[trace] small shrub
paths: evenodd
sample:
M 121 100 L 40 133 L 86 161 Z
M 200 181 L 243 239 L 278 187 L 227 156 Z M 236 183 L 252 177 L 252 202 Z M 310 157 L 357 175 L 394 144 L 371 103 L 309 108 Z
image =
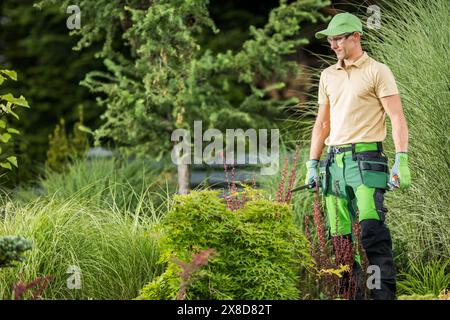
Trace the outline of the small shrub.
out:
M 89 144 L 86 132 L 79 129 L 84 126 L 83 125 L 84 114 L 82 105 L 79 108 L 79 121 L 74 125 L 72 134 L 67 135 L 65 125 L 65 121 L 62 117 L 56 126 L 53 133 L 49 135 L 49 148 L 47 152 L 47 158 L 46 165 L 48 169 L 58 173 L 66 172 L 70 162 L 75 160 L 84 158 L 89 147 Z
M 193 254 L 214 248 L 216 253 L 200 271 L 202 276 L 191 282 L 185 293 L 185 299 L 299 299 L 298 276 L 302 267 L 311 263 L 306 240 L 294 224 L 292 212 L 288 205 L 267 200 L 260 194 L 248 197 L 244 207 L 233 211 L 227 208 L 225 200 L 218 197 L 219 191 L 197 191 L 185 196 L 177 196 L 175 205 L 156 230 L 161 234 L 162 262 L 167 264 L 167 270 L 160 277 L 143 288 L 138 299 L 176 299 L 182 284 L 180 274 L 181 268 L 174 260 L 190 261 Z
M 18 236 L 5 236 L 0 238 L 0 267 L 6 267 L 13 266 L 17 262 L 23 262 L 24 258 L 23 255 L 25 251 L 30 250 L 32 246 L 30 241 L 22 237 Z
M 65 171 L 69 160 L 70 151 L 69 142 L 66 132 L 65 125 L 65 120 L 61 117 L 59 124 L 56 125 L 53 134 L 49 134 L 49 148 L 47 152 L 47 157 L 46 166 L 51 170 L 58 173 L 61 173 Z
M 363 288 L 361 283 L 365 281 L 365 274 L 356 269 L 356 261 L 360 261 L 363 270 L 367 270 L 368 262 L 361 244 L 360 237 L 360 224 L 357 222 L 352 225 L 354 240 L 347 236 L 335 236 L 330 238 L 327 234 L 327 228 L 324 215 L 322 211 L 319 199 L 319 192 L 317 189 L 314 196 L 314 202 L 312 216 L 306 214 L 304 224 L 306 237 L 310 245 L 311 250 L 311 254 L 314 260 L 314 264 L 310 271 L 316 280 L 316 288 L 313 288 L 309 293 L 318 298 L 325 299 L 363 299 L 367 294 Z M 356 219 L 358 222 L 358 212 Z
M 74 158 L 79 158 L 83 159 L 86 155 L 89 148 L 89 142 L 87 134 L 85 130 L 81 130 L 84 128 L 84 110 L 83 105 L 79 105 L 79 117 L 78 121 L 74 124 L 72 133 L 69 137 L 71 144 L 71 152 Z
M 44 276 L 42 277 L 38 277 L 30 282 L 19 281 L 19 282 L 13 285 L 14 300 L 21 300 L 26 298 L 28 292 L 29 298 L 33 300 L 41 299 L 43 293 L 46 288 L 53 277 L 51 276 Z
M 430 294 L 437 296 L 445 290 L 450 290 L 450 273 L 449 271 L 450 259 L 445 260 L 439 259 L 437 260 L 432 260 L 426 263 L 425 263 L 420 260 L 417 262 L 411 262 L 407 271 L 399 274 L 399 280 L 397 284 L 399 293 L 401 295 L 425 295 Z

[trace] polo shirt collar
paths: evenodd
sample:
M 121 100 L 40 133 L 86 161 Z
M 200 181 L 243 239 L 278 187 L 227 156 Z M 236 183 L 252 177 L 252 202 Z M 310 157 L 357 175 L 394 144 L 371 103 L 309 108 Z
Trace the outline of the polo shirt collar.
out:
M 352 65 L 356 67 L 360 67 L 369 57 L 367 53 L 367 52 L 364 51 L 363 55 L 356 61 L 346 67 L 352 66 Z M 343 69 L 343 60 L 338 60 L 338 62 L 336 65 L 336 69 Z

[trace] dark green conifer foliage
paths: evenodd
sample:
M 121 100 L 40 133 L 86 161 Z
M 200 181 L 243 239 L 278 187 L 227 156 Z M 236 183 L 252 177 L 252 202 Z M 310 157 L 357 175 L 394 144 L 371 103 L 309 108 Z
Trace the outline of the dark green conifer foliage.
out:
M 284 87 L 283 80 L 287 75 L 298 71 L 297 63 L 287 61 L 286 56 L 295 52 L 296 48 L 309 42 L 301 34 L 301 23 L 315 23 L 324 18 L 319 11 L 329 1 L 305 0 L 290 2 L 281 0 L 279 7 L 271 11 L 267 24 L 262 28 L 250 27 L 251 38 L 245 42 L 240 50 L 213 53 L 209 50 L 202 50 L 199 39 L 203 31 L 211 30 L 221 36 L 208 13 L 208 0 L 173 0 L 137 1 L 81 0 L 78 5 L 81 9 L 81 30 L 76 32 L 80 37 L 77 48 L 87 47 L 98 41 L 103 45 L 97 56 L 102 56 L 107 72 L 95 71 L 88 73 L 83 84 L 102 96 L 97 101 L 107 109 L 103 116 L 104 123 L 96 132 L 97 140 L 106 137 L 113 140 L 119 148 L 143 155 L 161 156 L 171 150 L 170 133 L 177 128 L 190 128 L 195 120 L 203 120 L 203 128 L 214 127 L 221 129 L 230 128 L 274 128 L 274 119 L 280 116 L 283 106 L 295 104 L 295 99 L 276 101 L 268 99 L 266 93 L 270 88 L 257 88 L 256 83 L 262 79 L 276 79 L 275 87 Z M 229 89 L 237 83 L 246 87 L 247 93 L 238 104 L 229 100 Z M 71 1 L 43 0 L 41 4 L 59 3 L 64 10 Z M 123 45 L 117 45 L 119 38 Z

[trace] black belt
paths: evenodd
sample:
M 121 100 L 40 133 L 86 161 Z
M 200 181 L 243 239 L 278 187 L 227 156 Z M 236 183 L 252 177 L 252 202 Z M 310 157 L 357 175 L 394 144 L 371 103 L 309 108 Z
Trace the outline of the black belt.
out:
M 337 147 L 331 146 L 331 150 L 329 151 L 332 153 L 336 153 L 334 154 L 350 151 L 352 151 L 352 147 L 351 146 L 349 147 Z
M 352 153 L 352 158 L 355 162 L 357 160 L 356 143 L 352 143 L 351 146 L 345 147 L 340 147 L 332 146 L 330 147 L 330 151 L 327 158 L 327 162 L 331 162 L 334 155 L 335 154 L 351 151 Z M 374 152 L 383 152 L 382 142 L 377 142 L 377 150 Z

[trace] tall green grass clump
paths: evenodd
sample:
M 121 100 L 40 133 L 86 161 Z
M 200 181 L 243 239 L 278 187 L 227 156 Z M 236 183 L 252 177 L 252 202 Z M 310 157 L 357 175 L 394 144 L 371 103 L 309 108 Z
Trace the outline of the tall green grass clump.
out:
M 450 259 L 445 260 L 440 259 L 425 262 L 420 261 L 414 262 L 410 262 L 407 271 L 399 274 L 398 291 L 400 295 L 426 295 L 430 294 L 437 297 L 444 292 L 450 290 Z
M 218 197 L 219 191 L 195 191 L 186 196 L 176 196 L 176 204 L 156 230 L 161 234 L 162 252 L 161 261 L 167 264 L 167 269 L 161 276 L 144 287 L 138 299 L 299 299 L 300 291 L 298 287 L 300 270 L 311 262 L 306 240 L 293 223 L 293 215 L 288 205 L 265 199 L 257 194 L 247 193 L 245 205 L 234 211 L 227 208 L 225 201 Z
M 396 191 L 387 195 L 387 206 L 390 210 L 388 218 L 397 252 L 407 254 L 408 259 L 420 258 L 425 259 L 450 258 L 450 203 L 447 198 L 450 193 L 449 131 L 450 125 L 450 81 L 449 72 L 450 68 L 449 51 L 450 28 L 448 28 L 450 20 L 450 2 L 446 0 L 427 1 L 413 0 L 399 0 L 394 2 L 381 1 L 381 29 L 368 30 L 365 46 L 374 58 L 388 65 L 394 73 L 400 92 L 405 115 L 409 125 L 409 161 L 412 177 L 412 187 L 406 192 Z M 390 159 L 394 159 L 394 145 L 389 131 L 386 147 Z
M 62 200 L 55 199 L 36 199 L 26 204 L 4 203 L 2 215 L 0 217 L 0 237 L 13 234 L 21 235 L 32 242 L 32 249 L 25 254 L 25 261 L 17 266 L 0 269 L 0 299 L 12 299 L 12 286 L 18 282 L 29 283 L 40 277 L 51 276 L 50 283 L 43 293 L 42 299 L 129 299 L 135 297 L 142 286 L 161 273 L 156 263 L 159 258 L 158 241 L 148 236 L 148 230 L 157 220 L 156 215 L 143 215 L 129 216 L 116 209 L 105 209 L 87 201 L 82 201 L 77 197 Z M 76 276 L 73 270 L 79 270 L 78 276 L 81 280 L 81 287 L 71 281 L 71 276 Z M 75 287 L 68 285 L 68 282 L 74 283 Z
M 38 181 L 36 186 L 22 188 L 14 197 L 24 203 L 39 197 L 64 201 L 75 198 L 104 209 L 118 210 L 128 213 L 134 214 L 138 212 L 150 214 L 156 212 L 155 208 L 159 208 L 164 212 L 167 196 L 175 190 L 175 179 L 171 172 L 162 167 L 156 167 L 147 161 L 137 159 L 133 160 L 110 158 L 95 158 L 88 160 L 77 160 L 67 166 L 66 172 L 62 173 L 47 171 L 44 177 Z

